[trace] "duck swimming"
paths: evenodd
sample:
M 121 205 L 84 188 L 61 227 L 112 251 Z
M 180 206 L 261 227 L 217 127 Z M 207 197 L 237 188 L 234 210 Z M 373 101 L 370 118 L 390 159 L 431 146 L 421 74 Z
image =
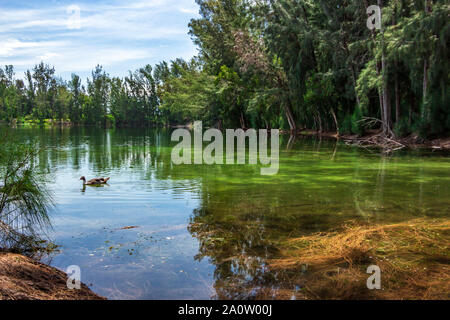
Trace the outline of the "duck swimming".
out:
M 83 185 L 100 185 L 105 184 L 110 180 L 109 176 L 108 178 L 95 178 L 88 181 L 86 181 L 86 179 L 84 176 L 79 179 L 83 181 Z

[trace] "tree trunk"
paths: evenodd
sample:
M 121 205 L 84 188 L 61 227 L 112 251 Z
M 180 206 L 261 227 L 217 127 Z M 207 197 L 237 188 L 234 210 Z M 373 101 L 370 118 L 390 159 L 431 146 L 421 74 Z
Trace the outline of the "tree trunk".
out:
M 423 79 L 423 112 L 422 116 L 425 118 L 428 118 L 429 114 L 428 109 L 426 105 L 427 100 L 428 82 L 428 60 L 426 57 L 424 60 L 424 69 L 423 74 L 424 72 Z
M 397 64 L 396 62 L 395 80 L 395 105 L 396 119 L 396 123 L 399 124 L 400 118 L 400 103 L 399 88 L 398 75 Z
M 380 112 L 382 127 L 382 131 L 385 135 L 387 131 L 385 112 L 384 101 L 384 90 L 380 89 L 378 89 L 379 102 L 380 108 Z M 376 67 L 377 75 L 383 74 L 383 69 L 380 70 L 380 66 L 377 62 Z M 375 30 L 371 30 L 373 41 L 376 41 L 376 37 Z M 364 4 L 367 11 L 368 5 L 368 1 L 364 0 Z M 378 5 L 381 10 L 382 6 L 382 1 L 378 0 Z M 384 59 L 384 54 L 383 57 Z
M 392 135 L 391 124 L 391 111 L 390 96 L 389 89 L 387 85 L 387 83 L 384 83 L 382 91 L 383 99 L 384 121 L 385 119 L 385 134 L 388 135 Z M 382 69 L 382 73 L 386 72 L 386 66 L 384 61 Z M 383 61 L 384 59 L 384 53 L 383 55 Z
M 383 97 L 382 90 L 380 89 L 378 89 L 378 93 L 380 109 L 380 113 L 382 125 L 382 130 L 384 134 L 386 128 L 385 127 L 385 122 L 386 124 L 385 117 L 383 102 Z M 379 68 L 377 65 L 377 70 L 378 74 L 380 73 Z
M 358 107 L 360 107 L 360 100 L 357 91 L 356 86 L 357 88 L 357 80 L 355 68 L 355 67 L 352 60 L 350 63 L 350 67 L 349 67 L 351 72 L 354 88 L 355 97 L 357 102 Z M 346 39 L 343 40 L 344 44 L 344 49 L 348 58 L 350 58 L 350 53 Z
M 358 107 L 360 107 L 360 100 L 357 92 L 357 88 L 356 71 L 355 72 L 354 67 L 353 63 L 351 67 L 353 82 L 354 86 L 354 90 L 357 104 Z
M 333 117 L 335 124 L 336 128 L 336 132 L 339 137 L 340 132 L 338 123 L 337 118 L 335 112 L 333 108 L 330 108 L 330 111 Z
M 428 68 L 429 70 L 428 61 L 428 57 L 424 57 L 423 86 L 423 100 L 422 117 L 425 119 L 429 120 L 430 114 L 427 104 L 428 83 Z M 431 10 L 431 4 L 429 0 L 425 0 L 425 6 L 424 4 L 425 12 L 427 15 Z
M 244 117 L 242 111 L 240 114 L 240 120 L 241 128 L 243 129 L 247 128 L 245 126 L 245 122 Z
M 290 128 L 291 131 L 295 131 L 297 129 L 296 124 L 296 122 L 291 108 L 291 104 L 289 98 L 287 98 L 287 102 L 282 104 L 283 105 L 283 109 L 284 111 L 289 124 Z M 278 85 L 279 88 L 283 88 L 289 96 L 289 88 L 287 85 L 285 78 L 282 74 L 278 73 L 277 81 Z
M 321 113 L 317 112 L 317 118 L 319 126 L 319 133 L 323 133 L 322 121 L 320 115 L 320 114 Z
M 395 120 L 397 125 L 399 124 L 400 118 L 400 105 L 399 86 L 398 72 L 399 73 L 398 67 L 398 63 L 397 56 L 394 61 L 395 69 L 395 114 L 396 118 Z M 397 9 L 398 4 L 398 0 L 395 3 L 395 10 L 393 16 L 393 25 L 397 25 L 397 18 L 396 20 L 397 15 L 398 7 Z
M 293 114 L 291 109 L 289 105 L 285 105 L 284 108 L 286 116 L 287 119 L 290 127 L 291 132 L 296 130 L 296 126 Z
M 381 29 L 382 39 L 382 44 L 381 42 L 382 50 L 382 59 L 381 74 L 383 78 L 382 99 L 383 111 L 384 115 L 383 128 L 383 134 L 390 136 L 394 136 L 391 127 L 391 108 L 389 90 L 388 85 L 387 70 L 387 66 L 385 54 L 384 41 L 383 32 L 384 34 L 383 28 Z M 378 0 L 378 5 L 381 9 L 383 6 L 383 0 Z

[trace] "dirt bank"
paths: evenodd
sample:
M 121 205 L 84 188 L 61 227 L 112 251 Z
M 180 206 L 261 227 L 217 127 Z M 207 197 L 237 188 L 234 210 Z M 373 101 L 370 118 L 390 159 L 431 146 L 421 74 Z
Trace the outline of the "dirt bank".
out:
M 0 300 L 103 300 L 104 298 L 97 295 L 90 290 L 87 286 L 83 284 L 80 290 L 69 290 L 67 287 L 67 276 L 64 272 L 36 261 L 30 258 L 21 255 L 10 253 L 0 252 Z

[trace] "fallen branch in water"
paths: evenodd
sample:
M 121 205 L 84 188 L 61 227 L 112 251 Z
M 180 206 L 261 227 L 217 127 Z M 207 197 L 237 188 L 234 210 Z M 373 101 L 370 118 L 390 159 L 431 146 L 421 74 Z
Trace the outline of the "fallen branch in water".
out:
M 362 147 L 375 147 L 382 148 L 386 152 L 390 152 L 399 150 L 407 147 L 406 145 L 388 137 L 382 133 L 381 133 L 370 136 L 359 138 L 344 138 L 344 141 L 349 145 L 356 145 Z

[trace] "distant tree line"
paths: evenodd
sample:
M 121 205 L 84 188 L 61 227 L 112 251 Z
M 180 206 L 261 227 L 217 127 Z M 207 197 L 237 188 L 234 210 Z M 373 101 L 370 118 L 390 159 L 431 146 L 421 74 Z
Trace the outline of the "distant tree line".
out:
M 25 80 L 15 79 L 13 66 L 6 66 L 4 69 L 0 68 L 0 119 L 10 122 L 14 120 L 19 122 L 34 121 L 42 122 L 47 119 L 69 121 L 76 124 L 101 125 L 109 124 L 114 125 L 147 125 L 159 122 L 158 100 L 156 90 L 156 82 L 153 77 L 152 68 L 148 66 L 138 70 L 123 79 L 109 77 L 100 65 L 92 71 L 92 77 L 87 80 L 87 86 L 83 85 L 79 76 L 74 74 L 68 82 L 55 77 L 55 69 L 41 62 L 31 70 L 25 73 Z
M 342 134 L 362 134 L 370 129 L 378 129 L 387 136 L 404 136 L 415 132 L 425 137 L 449 135 L 450 126 L 449 65 L 450 23 L 450 6 L 448 0 L 249 0 L 196 0 L 200 8 L 200 18 L 191 20 L 189 25 L 191 37 L 201 53 L 189 62 L 180 59 L 138 69 L 124 78 L 110 78 L 98 65 L 84 88 L 79 77 L 74 74 L 68 83 L 54 77 L 54 69 L 42 63 L 26 73 L 26 81 L 14 80 L 14 69 L 10 66 L 0 70 L 0 119 L 70 119 L 73 123 L 94 124 L 112 123 L 117 125 L 183 124 L 201 119 L 208 125 L 221 128 L 232 127 L 276 128 L 298 130 L 306 128 L 321 131 L 336 131 Z M 367 28 L 367 8 L 375 3 L 382 9 L 382 30 Z

